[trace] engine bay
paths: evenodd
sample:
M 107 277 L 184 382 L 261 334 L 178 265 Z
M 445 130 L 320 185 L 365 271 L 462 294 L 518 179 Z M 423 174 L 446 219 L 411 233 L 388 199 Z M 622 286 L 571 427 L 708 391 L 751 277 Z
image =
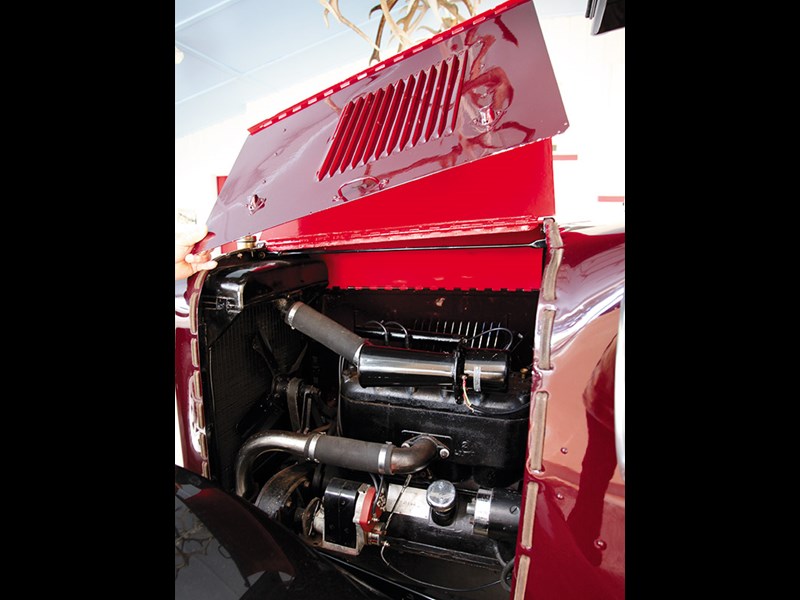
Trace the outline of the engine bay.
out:
M 308 255 L 278 255 L 256 247 L 225 255 L 204 282 L 199 304 L 199 351 L 204 394 L 204 414 L 211 477 L 296 533 L 303 541 L 365 572 L 450 593 L 477 591 L 484 597 L 507 597 L 519 524 L 531 391 L 536 291 L 504 290 L 329 288 L 325 261 Z M 430 563 L 442 561 L 437 584 L 414 577 L 417 561 L 426 560 L 425 576 L 430 578 Z

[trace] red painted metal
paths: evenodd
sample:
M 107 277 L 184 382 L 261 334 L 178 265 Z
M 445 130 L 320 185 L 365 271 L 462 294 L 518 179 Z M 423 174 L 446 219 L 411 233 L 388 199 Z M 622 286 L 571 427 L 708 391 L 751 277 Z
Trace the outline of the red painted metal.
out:
M 457 238 L 476 235 L 540 230 L 542 217 L 552 215 L 555 210 L 550 139 L 439 173 L 437 177 L 429 177 L 368 196 L 358 201 L 341 204 L 334 209 L 312 214 L 260 232 L 259 237 L 271 250 L 282 251 L 303 248 L 326 248 L 391 241 L 397 242 L 420 239 L 439 245 L 461 243 Z
M 198 304 L 203 282 L 209 272 L 201 271 L 189 278 L 182 298 L 176 296 L 175 331 L 175 389 L 178 417 L 178 424 L 184 467 L 194 472 L 206 475 L 208 471 L 204 405 L 200 365 L 198 331 Z
M 625 574 L 625 487 L 617 465 L 613 416 L 613 383 L 615 344 L 619 321 L 619 308 L 624 288 L 625 230 L 595 227 L 563 232 L 561 236 L 563 254 L 557 276 L 557 294 L 555 299 L 540 300 L 539 329 L 544 309 L 556 310 L 553 331 L 548 343 L 538 332 L 534 358 L 540 382 L 534 391 L 548 393 L 542 469 L 536 470 L 529 456 L 524 483 L 537 482 L 540 486 L 533 516 L 523 511 L 521 523 L 534 518 L 532 545 L 529 549 L 518 542 L 517 556 L 530 556 L 530 566 L 525 583 L 525 598 L 557 598 L 561 600 L 620 600 L 624 598 Z M 543 342 L 551 346 L 551 369 L 539 369 Z M 555 259 L 552 238 L 549 262 Z
M 550 137 L 568 126 L 532 1 L 513 0 L 448 32 L 377 65 L 253 127 L 220 195 L 208 223 L 211 235 L 196 248 L 234 251 L 237 239 L 250 234 L 274 252 L 310 252 L 327 263 L 329 288 L 366 289 L 522 290 L 539 292 L 532 392 L 548 394 L 545 423 L 531 423 L 513 598 L 619 600 L 624 598 L 624 484 L 617 468 L 613 430 L 613 358 L 624 279 L 624 230 L 594 227 L 564 230 L 548 238 L 548 249 L 542 249 L 544 219 L 556 214 L 552 160 L 576 160 L 578 155 L 553 156 Z M 176 392 L 186 468 L 199 473 L 203 466 L 200 370 L 190 351 L 196 338 L 197 305 L 176 319 Z M 188 303 L 197 302 L 204 273 L 189 279 Z M 541 470 L 533 466 L 534 443 L 538 434 L 544 434 Z M 549 298 L 542 267 L 554 268 L 554 296 Z M 552 336 L 543 330 L 544 310 L 554 313 Z M 541 368 L 543 344 L 548 344 L 551 365 Z M 539 485 L 536 499 L 526 504 L 530 482 Z M 523 532 L 532 522 L 531 545 L 522 544 Z
M 227 176 L 217 176 L 216 179 L 217 193 L 218 195 L 221 191 L 227 178 Z
M 476 249 L 395 251 L 372 253 L 332 254 L 322 255 L 328 267 L 329 288 L 382 289 L 509 290 L 532 291 L 538 289 L 541 281 L 542 250 L 537 248 L 511 248 L 495 249 Z
M 533 4 L 515 0 L 369 69 L 257 126 L 246 140 L 207 222 L 216 246 L 266 230 L 277 248 L 320 246 L 395 234 L 404 238 L 471 231 L 516 231 L 553 212 L 551 137 L 569 126 Z M 444 64 L 454 56 L 461 65 L 447 71 L 456 75 L 444 82 L 439 101 L 452 85 L 452 99 L 436 111 L 428 107 L 437 98 L 435 66 Z M 363 124 L 377 102 L 377 114 L 395 115 L 378 134 Z M 388 93 L 399 94 L 401 85 L 405 90 L 396 114 L 392 103 L 382 105 Z M 475 173 L 459 168 L 477 161 Z M 511 153 L 507 150 L 532 146 L 529 152 Z M 329 155 L 335 135 L 338 150 Z
M 341 90 L 365 78 L 376 74 L 383 70 L 389 65 L 405 60 L 425 49 L 440 44 L 467 29 L 486 20 L 487 16 L 499 15 L 512 7 L 529 2 L 527 0 L 510 0 L 471 18 L 445 32 L 432 38 L 425 40 L 414 46 L 356 74 L 324 91 L 314 95 L 302 101 L 272 117 L 264 120 L 248 129 L 251 135 L 282 120 L 298 111 L 330 96 L 337 90 Z
M 192 367 L 190 350 L 192 335 L 188 328 L 180 327 L 176 322 L 176 351 L 175 355 L 176 365 L 175 385 L 182 453 L 184 467 L 196 473 L 202 473 L 202 464 L 203 460 L 198 437 L 199 431 L 197 426 L 196 393 L 191 391 L 193 374 L 197 371 Z

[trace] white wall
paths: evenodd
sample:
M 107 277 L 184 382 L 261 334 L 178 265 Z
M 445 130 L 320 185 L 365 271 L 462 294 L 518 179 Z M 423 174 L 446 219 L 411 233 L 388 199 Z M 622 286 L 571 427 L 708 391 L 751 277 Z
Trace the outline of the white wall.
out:
M 594 36 L 590 35 L 591 21 L 582 16 L 541 18 L 541 24 L 570 124 L 568 131 L 553 138 L 556 155 L 577 155 L 577 160 L 554 160 L 557 211 L 560 221 L 586 219 L 605 220 L 624 215 L 623 202 L 599 202 L 597 197 L 624 197 L 625 161 L 625 58 L 624 54 L 625 30 L 621 29 Z M 247 128 L 348 77 L 364 68 L 363 63 L 345 65 L 335 71 L 317 75 L 290 89 L 284 89 L 249 105 L 245 114 L 175 141 L 175 213 L 193 214 L 197 222 L 205 222 L 216 199 L 216 177 L 228 174 L 248 134 Z
M 541 25 L 570 125 L 564 133 L 553 138 L 554 155 L 577 155 L 577 160 L 554 160 L 556 206 L 560 221 L 585 219 L 604 221 L 624 218 L 624 206 L 622 202 L 599 202 L 598 197 L 625 197 L 625 30 L 621 29 L 594 36 L 590 35 L 591 22 L 583 16 L 544 18 Z

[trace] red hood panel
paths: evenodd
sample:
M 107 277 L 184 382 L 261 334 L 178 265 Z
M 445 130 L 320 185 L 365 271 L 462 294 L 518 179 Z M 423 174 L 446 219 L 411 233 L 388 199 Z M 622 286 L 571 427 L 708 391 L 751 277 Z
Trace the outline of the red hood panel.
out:
M 484 225 L 494 231 L 519 231 L 525 224 L 553 213 L 552 170 L 549 138 L 567 129 L 568 123 L 532 1 L 509 1 L 401 54 L 394 56 L 254 127 L 235 162 L 208 220 L 214 246 L 272 228 L 268 240 L 281 248 L 344 244 L 390 232 L 397 238 L 456 232 L 473 233 Z M 543 150 L 506 160 L 501 156 L 506 150 L 542 144 Z M 464 167 L 491 156 L 498 157 L 477 171 Z M 506 190 L 510 177 L 527 182 L 520 188 L 519 181 Z M 357 216 L 363 206 L 366 217 Z

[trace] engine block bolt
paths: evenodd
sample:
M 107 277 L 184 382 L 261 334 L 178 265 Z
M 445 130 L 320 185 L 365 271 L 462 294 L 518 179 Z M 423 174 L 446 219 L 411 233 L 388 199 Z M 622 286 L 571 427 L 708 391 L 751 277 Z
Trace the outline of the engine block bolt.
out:
M 441 448 L 439 451 L 439 457 L 443 459 L 447 459 L 450 455 L 450 451 L 446 448 Z

